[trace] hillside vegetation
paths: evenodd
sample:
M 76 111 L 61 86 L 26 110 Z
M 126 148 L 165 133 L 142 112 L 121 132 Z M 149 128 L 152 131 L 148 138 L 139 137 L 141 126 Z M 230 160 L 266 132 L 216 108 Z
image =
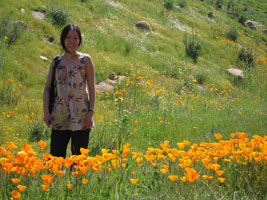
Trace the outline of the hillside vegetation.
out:
M 100 194 L 94 193 L 89 199 L 99 198 L 124 199 L 139 199 L 144 197 L 165 199 L 179 198 L 183 199 L 232 198 L 236 195 L 240 198 L 263 199 L 266 194 L 264 178 L 266 174 L 266 162 L 267 94 L 266 53 L 267 35 L 261 31 L 267 29 L 267 2 L 263 0 L 226 1 L 196 0 L 25 0 L 15 1 L 3 0 L 0 5 L 0 146 L 7 147 L 7 142 L 12 141 L 20 148 L 27 143 L 38 149 L 39 139 L 49 143 L 50 130 L 43 123 L 42 96 L 51 60 L 55 56 L 63 53 L 59 43 L 59 37 L 63 26 L 69 23 L 74 23 L 80 27 L 83 39 L 80 51 L 90 54 L 94 62 L 96 73 L 96 83 L 98 84 L 107 79 L 114 71 L 118 78 L 114 85 L 105 91 L 97 90 L 97 96 L 95 112 L 95 127 L 90 136 L 90 156 L 101 155 L 103 149 L 115 149 L 123 151 L 122 147 L 129 143 L 133 152 L 145 152 L 149 147 L 176 146 L 177 142 L 188 141 L 195 144 L 219 142 L 213 135 L 220 134 L 224 140 L 231 140 L 230 133 L 236 134 L 249 147 L 245 135 L 250 138 L 256 135 L 260 137 L 264 151 L 258 164 L 254 162 L 247 168 L 234 164 L 225 170 L 226 184 L 218 183 L 204 184 L 199 182 L 194 186 L 195 192 L 188 194 L 192 183 L 185 185 L 179 185 L 179 192 L 168 193 L 170 187 L 174 187 L 159 169 L 166 163 L 148 167 L 142 171 L 141 166 L 135 166 L 135 173 L 142 173 L 143 177 L 134 188 L 128 187 L 130 172 L 114 172 L 118 166 L 111 168 L 114 175 L 93 175 L 91 180 Z M 227 73 L 228 68 L 235 68 L 243 71 L 244 77 L 238 78 Z M 152 30 L 140 29 L 134 25 L 139 21 L 145 21 L 150 24 Z M 246 20 L 258 21 L 257 30 L 253 30 L 244 26 Z M 243 176 L 252 179 L 259 177 L 255 182 L 242 182 L 241 177 L 238 184 L 233 180 Z M 43 13 L 45 19 L 37 19 L 32 16 L 33 11 Z M 109 179 L 116 176 L 112 184 L 105 185 L 101 181 Z M 59 199 L 65 185 L 52 195 Z M 174 167 L 170 170 L 183 176 L 183 171 Z M 2 199 L 12 191 L 11 187 L 1 194 Z M 155 172 L 150 180 L 145 180 L 150 171 Z M 49 153 L 49 147 L 45 147 L 40 153 Z M 196 167 L 199 173 L 204 174 L 203 168 Z M 45 62 L 39 56 L 44 56 L 49 59 Z M 207 17 L 210 12 L 214 14 L 213 18 Z M 113 196 L 109 194 L 109 190 L 114 191 Z M 209 189 L 208 195 L 202 192 Z M 242 169 L 243 175 L 238 173 Z

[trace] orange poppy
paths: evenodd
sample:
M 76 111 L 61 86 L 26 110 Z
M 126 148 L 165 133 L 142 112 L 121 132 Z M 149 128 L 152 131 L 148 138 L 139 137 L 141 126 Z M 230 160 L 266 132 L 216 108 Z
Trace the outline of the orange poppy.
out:
M 168 178 L 173 182 L 175 182 L 178 178 L 178 176 L 174 175 L 170 175 Z
M 130 179 L 130 180 L 132 184 L 136 184 L 138 181 L 138 179 Z
M 20 179 L 18 178 L 13 178 L 11 179 L 14 184 L 16 184 L 20 182 Z
M 17 190 L 13 190 L 11 193 L 11 194 L 14 199 L 18 199 L 22 196 L 21 195 Z
M 25 187 L 27 186 L 19 185 L 17 187 L 19 190 L 20 191 L 22 192 L 23 191 L 27 188 Z

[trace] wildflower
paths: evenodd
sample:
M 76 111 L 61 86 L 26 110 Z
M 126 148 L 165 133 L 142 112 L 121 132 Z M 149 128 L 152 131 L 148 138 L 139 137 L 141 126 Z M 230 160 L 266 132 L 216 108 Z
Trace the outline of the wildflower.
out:
M 219 175 L 217 176 L 221 176 L 225 173 L 224 172 L 223 170 L 218 170 L 215 172 Z
M 204 179 L 208 179 L 208 175 L 204 175 L 202 176 Z
M 100 91 L 98 90 L 95 91 L 97 92 L 95 93 L 100 94 Z
M 197 129 L 196 125 L 195 127 L 194 125 L 193 129 Z
M 67 184 L 67 188 L 70 189 L 72 188 L 72 184 Z
M 9 38 L 6 36 L 3 38 L 6 40 Z M 10 73 L 9 72 L 9 74 L 10 74 Z
M 185 144 L 183 143 L 177 143 L 177 145 L 180 150 L 184 148 L 185 146 Z
M 88 180 L 88 179 L 83 178 L 82 181 L 83 184 L 87 184 Z
M 46 185 L 50 185 L 50 184 L 54 177 L 50 175 L 42 175 L 41 177 L 45 184 Z
M 218 180 L 222 183 L 224 183 L 226 179 L 226 178 L 219 177 Z
M 193 107 L 190 107 L 190 110 L 193 111 Z
M 200 177 L 200 173 L 199 175 L 195 170 L 196 169 L 190 168 L 186 168 L 186 172 L 185 175 L 187 178 L 189 182 L 193 182 Z
M 21 195 L 17 190 L 13 190 L 11 193 L 11 194 L 14 199 L 18 199 L 22 196 Z
M 11 181 L 15 184 L 19 183 L 20 181 L 20 179 L 18 178 L 12 178 Z
M 25 115 L 25 119 L 29 119 L 29 116 L 27 115 Z
M 81 154 L 86 156 L 90 151 L 89 149 L 81 148 L 80 149 Z
M 134 132 L 137 132 L 137 129 L 134 129 Z
M 8 149 L 11 150 L 15 148 L 17 148 L 17 147 L 14 142 L 8 142 Z
M 20 87 L 22 87 L 22 84 L 17 85 Z
M 186 182 L 187 178 L 184 176 L 180 178 L 182 180 L 180 181 Z
M 137 119 L 136 121 L 134 121 L 135 124 L 139 124 L 138 123 Z
M 47 144 L 47 143 L 41 140 L 40 140 L 38 144 L 39 144 L 40 148 L 43 150 L 45 146 L 46 148 Z
M 19 109 L 17 107 L 13 109 L 16 111 Z
M 23 191 L 27 188 L 25 187 L 27 186 L 19 185 L 17 187 L 19 190 L 20 191 L 22 192 Z
M 42 185 L 42 187 L 43 191 L 47 191 L 49 187 L 50 186 L 44 185 Z
M 169 125 L 172 123 L 170 122 L 166 123 Z
M 174 175 L 170 175 L 168 178 L 173 182 L 175 182 L 178 178 L 178 176 Z
M 222 138 L 222 134 L 216 134 L 214 135 L 217 140 L 218 138 L 218 140 Z
M 118 123 L 116 122 L 119 120 L 115 119 L 113 121 L 114 123 Z
M 130 180 L 132 184 L 136 184 L 138 181 L 138 179 L 130 179 Z
M 11 116 L 12 115 L 15 113 L 12 111 L 9 112 Z
M 150 122 L 146 122 L 147 125 L 150 125 Z

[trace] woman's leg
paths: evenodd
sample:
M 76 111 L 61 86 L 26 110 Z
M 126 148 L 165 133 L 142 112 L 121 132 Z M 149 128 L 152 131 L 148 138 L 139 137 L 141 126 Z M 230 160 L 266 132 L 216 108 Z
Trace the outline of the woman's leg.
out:
M 80 155 L 80 148 L 88 148 L 89 140 L 89 134 L 91 130 L 92 129 L 88 129 L 86 130 L 76 131 L 72 131 L 71 134 L 72 141 L 71 142 L 71 150 L 73 155 Z
M 65 159 L 66 155 L 67 146 L 71 136 L 71 131 L 66 130 L 60 131 L 62 130 L 56 130 L 52 129 L 51 142 L 50 148 L 50 152 L 52 156 L 63 157 L 64 157 Z

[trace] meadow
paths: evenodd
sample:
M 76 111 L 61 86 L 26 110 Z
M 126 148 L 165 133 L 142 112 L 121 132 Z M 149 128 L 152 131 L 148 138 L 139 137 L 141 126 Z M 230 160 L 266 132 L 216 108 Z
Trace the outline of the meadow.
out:
M 0 199 L 191 199 L 266 199 L 267 193 L 266 176 L 267 149 L 266 132 L 267 122 L 266 107 L 267 85 L 266 68 L 267 60 L 265 51 L 267 39 L 263 32 L 247 29 L 235 19 L 224 12 L 228 6 L 223 4 L 221 11 L 210 1 L 179 0 L 170 9 L 167 5 L 169 1 L 135 0 L 108 1 L 84 0 L 61 1 L 21 0 L 12 3 L 8 0 L 0 3 L 1 24 L 0 33 L 0 104 Z M 49 156 L 50 131 L 42 120 L 42 94 L 50 62 L 54 56 L 62 53 L 59 44 L 59 36 L 62 26 L 54 23 L 55 18 L 50 16 L 57 11 L 66 18 L 65 23 L 75 23 L 82 29 L 83 43 L 80 51 L 90 53 L 96 68 L 96 83 L 103 81 L 113 72 L 125 78 L 115 84 L 112 90 L 102 92 L 98 91 L 95 112 L 95 127 L 91 132 L 89 150 L 83 149 L 81 156 L 71 156 L 70 149 L 66 159 Z M 264 19 L 267 4 L 263 1 L 254 1 L 248 0 L 234 8 L 242 9 L 253 2 L 256 6 L 257 12 L 251 9 L 246 11 L 253 20 L 258 20 L 266 26 Z M 187 55 L 185 42 L 186 38 L 201 47 L 199 54 L 195 60 Z M 243 69 L 244 79 L 240 80 L 226 73 L 227 68 Z M 137 29 L 134 25 L 134 21 L 145 20 L 151 24 L 152 31 Z M 7 24 L 19 20 L 27 23 L 27 29 L 20 27 L 16 30 Z M 30 11 L 43 11 L 46 15 L 45 20 L 34 19 Z M 215 20 L 207 17 L 209 10 L 215 13 Z M 46 56 L 49 61 L 41 61 L 40 55 Z M 245 56 L 251 56 L 252 62 L 247 61 Z M 21 7 L 25 9 L 25 13 L 20 12 Z

